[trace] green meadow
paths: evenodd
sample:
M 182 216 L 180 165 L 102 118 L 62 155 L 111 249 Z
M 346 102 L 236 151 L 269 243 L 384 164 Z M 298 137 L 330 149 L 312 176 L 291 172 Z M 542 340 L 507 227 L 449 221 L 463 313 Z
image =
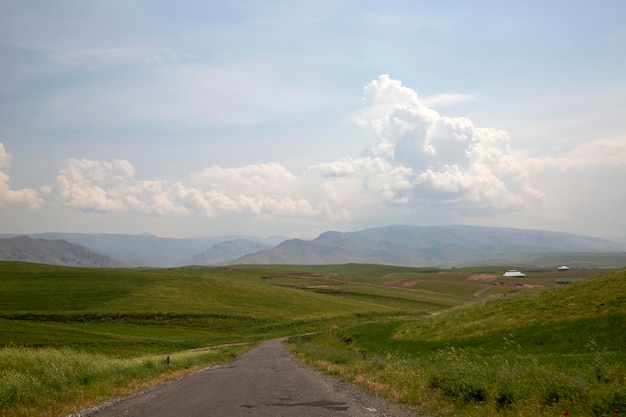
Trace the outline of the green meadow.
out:
M 291 349 L 309 363 L 343 379 L 363 386 L 394 401 L 412 405 L 422 415 L 455 416 L 607 416 L 626 413 L 626 271 L 617 271 L 599 277 L 582 279 L 572 284 L 553 287 L 547 285 L 506 297 L 492 297 L 481 302 L 466 303 L 417 320 L 373 322 L 339 327 L 330 332 L 297 340 L 291 337 Z
M 520 415 L 551 415 L 565 407 L 579 415 L 606 415 L 606 409 L 624 409 L 624 325 L 626 282 L 624 271 L 594 278 L 609 271 L 579 269 L 563 273 L 546 269 L 525 270 L 527 278 L 503 278 L 501 267 L 442 269 L 353 264 L 314 266 L 271 265 L 263 266 L 108 269 L 71 268 L 14 262 L 0 262 L 0 416 L 54 416 L 70 414 L 117 396 L 123 395 L 178 377 L 193 370 L 232 359 L 264 339 L 320 332 L 313 336 L 291 337 L 290 349 L 314 365 L 389 398 L 441 415 Z M 571 285 L 558 285 L 556 280 L 566 276 Z

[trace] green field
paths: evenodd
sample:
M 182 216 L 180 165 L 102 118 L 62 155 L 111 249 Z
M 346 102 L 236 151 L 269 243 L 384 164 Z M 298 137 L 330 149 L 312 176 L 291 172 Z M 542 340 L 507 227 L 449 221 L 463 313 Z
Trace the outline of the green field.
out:
M 589 278 L 607 271 L 581 269 L 566 272 L 571 285 L 557 285 L 556 280 L 566 275 L 551 269 L 526 270 L 527 279 L 502 278 L 503 267 L 440 269 L 368 265 L 193 267 L 165 269 L 96 269 L 60 267 L 13 262 L 0 262 L 0 365 L 0 416 L 55 416 L 71 413 L 109 398 L 176 377 L 202 366 L 226 361 L 265 339 L 321 331 L 322 335 L 293 348 L 319 366 L 398 401 L 440 409 L 495 408 L 491 393 L 488 401 L 461 404 L 445 384 L 477 366 L 472 360 L 483 357 L 493 359 L 502 346 L 515 346 L 515 355 L 546 351 L 554 358 L 529 356 L 529 361 L 563 368 L 561 356 L 574 366 L 584 359 L 608 364 L 602 378 L 615 381 L 614 373 L 623 373 L 624 299 L 610 294 L 624 295 L 624 274 L 614 275 L 611 282 L 622 283 L 604 294 L 606 308 L 597 309 L 599 290 L 585 287 L 598 281 Z M 421 358 L 447 363 L 457 355 L 471 368 L 458 367 L 459 375 L 442 372 L 440 380 Z M 374 382 L 391 374 L 394 368 L 411 380 L 400 382 L 410 393 L 404 394 L 387 382 L 382 392 Z M 516 391 L 508 405 L 497 412 L 512 412 L 531 400 Z M 588 304 L 557 303 L 572 291 Z M 518 356 L 503 358 L 510 364 L 519 362 Z M 555 334 L 572 334 L 565 343 Z M 542 410 L 557 406 L 553 403 L 541 405 Z M 618 402 L 622 391 L 611 391 Z
M 548 416 L 562 415 L 591 416 L 608 416 L 626 412 L 626 270 L 554 288 L 542 288 L 505 298 L 496 297 L 483 302 L 464 304 L 418 320 L 377 322 L 339 328 L 332 332 L 308 337 L 298 344 L 293 337 L 291 349 L 311 364 L 349 381 L 362 385 L 382 396 L 415 406 L 423 415 L 478 416 Z

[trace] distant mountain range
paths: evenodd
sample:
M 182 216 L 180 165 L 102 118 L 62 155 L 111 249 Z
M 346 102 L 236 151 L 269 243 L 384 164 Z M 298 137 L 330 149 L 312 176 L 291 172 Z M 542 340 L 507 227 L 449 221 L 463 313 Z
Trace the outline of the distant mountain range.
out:
M 235 240 L 222 242 L 214 244 L 208 249 L 178 263 L 185 265 L 209 265 L 227 262 L 231 260 L 239 258 L 249 254 L 258 252 L 272 247 L 272 245 L 260 242 L 243 239 L 237 239 Z
M 626 245 L 607 240 L 566 233 L 532 230 L 452 225 L 423 227 L 413 226 L 391 226 L 344 233 L 328 231 L 311 241 L 297 240 L 288 240 L 271 249 L 248 255 L 231 262 L 237 264 L 305 264 L 370 263 L 412 266 L 439 266 L 443 267 L 486 264 L 513 264 L 523 260 L 524 265 L 544 266 L 559 259 L 569 259 L 575 262 L 577 254 L 617 253 L 610 262 L 606 256 L 598 263 L 594 263 L 593 259 L 587 256 L 585 266 L 596 267 L 618 267 L 626 265 Z
M 317 264 L 372 263 L 411 266 L 437 266 L 441 267 L 482 265 L 552 266 L 566 262 L 574 267 L 626 267 L 626 243 L 566 233 L 535 230 L 450 225 L 446 226 L 390 226 L 345 233 L 329 231 L 312 240 L 273 238 L 269 239 L 241 236 L 229 236 L 183 239 L 165 238 L 148 235 L 46 233 L 30 235 L 30 243 L 23 237 L 17 238 L 10 235 L 0 236 L 0 259 L 14 259 L 36 262 L 88 266 L 152 266 L 167 267 L 187 265 L 246 264 Z M 41 239 L 57 241 L 54 251 L 46 246 Z M 69 244 L 78 245 L 88 252 L 83 252 Z M 81 255 L 92 261 L 80 260 Z M 96 261 L 96 256 L 102 256 L 102 261 Z
M 85 247 L 62 240 L 53 240 L 35 239 L 25 236 L 16 237 L 0 239 L 0 259 L 5 260 L 12 260 L 26 262 L 68 266 L 95 267 L 104 267 L 109 268 L 126 266 L 125 264 L 111 257 L 93 252 Z
M 32 239 L 61 240 L 83 246 L 95 252 L 109 256 L 128 267 L 146 266 L 165 267 L 188 265 L 192 263 L 205 264 L 237 258 L 246 254 L 270 247 L 284 241 L 285 237 L 277 236 L 265 239 L 242 236 L 222 236 L 202 238 L 169 238 L 159 237 L 149 234 L 134 235 L 124 234 L 92 234 L 70 233 L 40 233 L 26 235 Z M 240 241 L 242 240 L 249 241 L 250 252 L 243 251 L 234 244 L 229 246 L 233 252 L 231 256 L 223 248 L 218 247 L 214 249 L 221 255 L 210 255 L 213 246 L 223 244 L 230 241 Z M 17 237 L 14 235 L 0 234 L 0 239 L 10 237 Z M 204 256 L 206 261 L 194 258 L 208 251 Z M 255 246 L 254 243 L 260 243 L 264 246 Z

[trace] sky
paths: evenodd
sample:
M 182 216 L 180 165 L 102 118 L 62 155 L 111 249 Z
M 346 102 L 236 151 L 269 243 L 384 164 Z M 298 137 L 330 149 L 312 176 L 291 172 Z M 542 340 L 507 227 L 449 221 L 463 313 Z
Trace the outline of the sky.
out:
M 352 231 L 389 225 L 429 225 L 460 224 L 549 230 L 612 238 L 626 237 L 626 52 L 626 3 L 620 0 L 439 1 L 406 0 L 266 1 L 0 0 L 0 233 L 62 232 L 152 234 L 171 237 L 234 235 L 314 237 L 327 230 Z

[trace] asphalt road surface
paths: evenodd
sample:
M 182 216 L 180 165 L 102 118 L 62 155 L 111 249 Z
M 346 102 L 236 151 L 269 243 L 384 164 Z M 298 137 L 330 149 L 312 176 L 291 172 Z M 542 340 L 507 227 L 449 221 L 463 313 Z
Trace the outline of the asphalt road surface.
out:
M 115 417 L 229 417 L 246 416 L 271 417 L 288 416 L 309 417 L 338 416 L 342 417 L 381 416 L 396 417 L 413 415 L 409 410 L 368 394 L 353 385 L 340 382 L 318 372 L 294 359 L 284 348 L 281 340 L 270 340 L 229 363 L 205 369 L 173 382 L 167 383 L 139 394 L 130 396 L 90 410 L 86 410 L 74 416 Z

